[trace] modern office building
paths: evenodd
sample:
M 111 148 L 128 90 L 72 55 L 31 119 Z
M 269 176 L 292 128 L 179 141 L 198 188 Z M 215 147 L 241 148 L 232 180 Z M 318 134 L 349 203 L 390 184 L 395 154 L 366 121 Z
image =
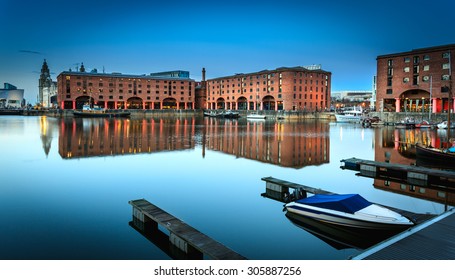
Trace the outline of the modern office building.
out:
M 439 46 L 411 50 L 406 52 L 377 56 L 376 106 L 376 111 L 403 112 L 431 112 L 435 113 L 446 112 L 449 108 L 449 99 L 452 95 L 451 84 L 451 71 L 454 67 L 454 62 L 455 44 Z M 451 101 L 449 109 L 453 110 L 455 105 Z
M 273 70 L 265 70 L 257 72 L 245 74 L 239 74 L 207 80 L 207 90 L 206 109 L 239 110 L 285 110 L 320 111 L 330 108 L 331 73 L 323 70 L 319 64 L 306 67 L 284 67 Z
M 58 88 L 58 104 L 63 109 L 80 109 L 86 103 L 97 105 L 103 108 L 112 109 L 194 109 L 195 99 L 195 81 L 189 78 L 189 72 L 180 70 L 167 72 L 153 73 L 149 75 L 130 75 L 118 73 L 98 73 L 94 71 L 87 73 L 82 63 L 79 71 L 66 71 L 59 74 L 57 78 Z
M 17 89 L 17 87 L 13 85 L 8 83 L 4 83 L 4 88 L 0 88 L 0 109 L 9 108 L 21 108 L 24 104 L 24 90 L 22 89 Z

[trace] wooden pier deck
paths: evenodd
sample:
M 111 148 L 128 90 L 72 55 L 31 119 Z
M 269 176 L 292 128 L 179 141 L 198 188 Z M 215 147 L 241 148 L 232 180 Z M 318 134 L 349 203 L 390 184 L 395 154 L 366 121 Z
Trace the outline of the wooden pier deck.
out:
M 357 171 L 361 171 L 358 175 L 377 178 L 388 179 L 396 179 L 411 184 L 445 190 L 450 190 L 455 188 L 455 172 L 409 165 L 397 164 L 367 160 L 354 158 L 340 160 L 345 165 L 340 168 Z
M 265 177 L 260 179 L 266 182 L 266 192 L 260 195 L 268 198 L 276 200 L 282 202 L 286 202 L 286 196 L 290 193 L 289 189 L 300 190 L 311 193 L 316 194 L 335 194 L 329 191 L 304 185 L 302 185 L 279 179 L 272 177 Z M 436 216 L 432 214 L 426 214 L 416 213 L 405 210 L 382 205 L 383 206 L 392 210 L 406 217 L 411 220 L 417 225 L 422 223 Z M 306 194 L 303 196 L 306 197 Z
M 357 260 L 455 260 L 455 210 L 452 209 L 422 224 L 412 228 L 363 252 L 352 259 Z
M 145 223 L 153 223 L 157 229 L 158 224 L 166 229 L 170 232 L 169 238 L 172 244 L 187 253 L 195 250 L 215 260 L 246 260 L 246 258 L 190 226 L 179 219 L 168 213 L 144 199 L 134 200 L 128 202 L 133 208 L 133 217 L 134 217 Z
M 302 195 L 306 196 L 306 193 L 321 194 L 332 194 L 331 192 L 317 188 L 312 187 L 291 182 L 279 179 L 272 177 L 264 177 L 260 179 L 266 182 L 266 192 L 261 194 L 262 196 L 282 202 L 286 202 L 288 196 L 292 194 L 291 188 L 295 192 L 299 191 L 305 193 Z

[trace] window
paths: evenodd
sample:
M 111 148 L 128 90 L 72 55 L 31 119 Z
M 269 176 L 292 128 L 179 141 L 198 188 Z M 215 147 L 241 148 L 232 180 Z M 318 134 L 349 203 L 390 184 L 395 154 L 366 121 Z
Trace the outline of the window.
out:
M 413 72 L 414 74 L 418 74 L 419 72 L 419 66 L 417 65 L 416 64 L 413 68 Z
M 410 67 L 405 67 L 404 70 L 404 72 L 408 73 L 410 71 Z
M 423 71 L 429 71 L 430 67 L 429 65 L 425 65 L 423 68 Z
M 393 74 L 393 68 L 388 68 L 388 76 L 392 76 Z
M 449 80 L 449 75 L 447 74 L 443 75 L 442 75 L 441 79 L 444 80 Z
M 418 64 L 420 61 L 420 60 L 419 56 L 414 56 L 413 58 L 413 62 L 414 64 Z
M 442 69 L 449 69 L 449 63 L 445 63 L 442 65 Z
M 404 60 L 405 63 L 409 63 L 410 62 L 410 58 L 409 57 L 405 57 Z
M 418 85 L 419 83 L 419 76 L 414 76 L 413 79 L 413 85 Z
M 430 76 L 423 76 L 422 79 L 423 82 L 428 82 L 430 78 L 428 77 Z
M 424 61 L 426 61 L 430 60 L 430 56 L 428 55 L 424 55 L 423 58 Z
M 442 54 L 442 58 L 449 58 L 449 54 L 450 56 L 449 52 L 444 53 Z
M 388 77 L 387 80 L 387 86 L 392 86 L 392 77 Z
M 393 92 L 393 90 L 391 89 L 387 89 L 386 92 L 386 94 L 392 94 Z
M 389 67 L 393 66 L 393 60 L 391 59 L 388 60 L 388 65 Z
M 409 78 L 408 77 L 404 77 L 406 78 L 403 78 L 403 83 L 408 83 L 409 82 Z

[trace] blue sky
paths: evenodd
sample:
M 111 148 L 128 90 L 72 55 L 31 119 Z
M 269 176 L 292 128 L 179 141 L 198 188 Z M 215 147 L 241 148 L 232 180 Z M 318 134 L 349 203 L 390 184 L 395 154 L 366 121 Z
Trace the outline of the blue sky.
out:
M 259 71 L 264 69 L 321 64 L 323 69 L 332 72 L 332 91 L 349 90 L 369 90 L 376 71 L 376 56 L 384 54 L 407 51 L 418 48 L 455 43 L 454 21 L 455 1 L 450 0 L 416 1 L 389 0 L 377 1 L 331 1 L 292 1 L 288 0 L 272 1 L 160 1 L 132 0 L 128 1 L 110 0 L 91 1 L 87 0 L 71 1 L 44 0 L 40 1 L 0 0 L 0 86 L 7 81 L 25 90 L 26 99 L 34 105 L 38 89 L 39 72 L 44 59 L 48 62 L 54 81 L 60 72 L 75 68 L 77 64 L 83 62 L 87 70 L 95 68 L 102 72 L 103 66 L 107 73 L 143 74 L 177 69 L 190 71 L 191 78 L 200 81 L 202 67 L 206 68 L 208 78 Z

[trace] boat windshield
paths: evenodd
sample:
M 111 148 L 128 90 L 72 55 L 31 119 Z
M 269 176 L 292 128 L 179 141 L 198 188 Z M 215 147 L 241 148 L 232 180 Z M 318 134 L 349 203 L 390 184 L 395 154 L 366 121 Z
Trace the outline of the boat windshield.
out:
M 361 196 L 357 194 L 330 195 L 329 195 L 316 194 L 316 195 L 306 198 L 295 201 L 299 203 L 312 206 L 317 207 L 339 211 L 347 213 L 354 213 L 366 207 L 371 205 L 372 203 L 368 201 Z

